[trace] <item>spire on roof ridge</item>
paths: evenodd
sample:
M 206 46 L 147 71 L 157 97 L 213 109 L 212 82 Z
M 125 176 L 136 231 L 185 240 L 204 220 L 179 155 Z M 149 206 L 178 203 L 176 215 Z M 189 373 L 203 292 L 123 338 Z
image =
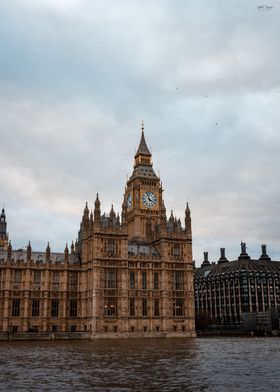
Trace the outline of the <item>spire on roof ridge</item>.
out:
M 138 149 L 136 153 L 135 158 L 139 155 L 141 154 L 142 155 L 151 156 L 150 150 L 148 148 L 145 140 L 144 131 L 144 123 L 142 120 L 141 129 L 141 137 Z

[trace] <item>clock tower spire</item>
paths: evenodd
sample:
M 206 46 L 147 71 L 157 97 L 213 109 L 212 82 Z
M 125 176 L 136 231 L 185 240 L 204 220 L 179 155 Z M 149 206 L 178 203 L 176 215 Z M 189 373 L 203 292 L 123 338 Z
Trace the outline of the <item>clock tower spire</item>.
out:
M 133 172 L 127 183 L 125 194 L 125 201 L 127 208 L 127 220 L 128 234 L 129 238 L 137 241 L 144 242 L 147 240 L 147 234 L 150 238 L 151 233 L 160 222 L 160 207 L 162 204 L 162 189 L 159 178 L 154 172 L 152 160 L 152 155 L 146 143 L 144 132 L 144 125 L 142 121 L 141 130 L 141 136 L 139 145 L 135 157 Z M 147 219 L 149 219 L 149 233 L 147 233 Z

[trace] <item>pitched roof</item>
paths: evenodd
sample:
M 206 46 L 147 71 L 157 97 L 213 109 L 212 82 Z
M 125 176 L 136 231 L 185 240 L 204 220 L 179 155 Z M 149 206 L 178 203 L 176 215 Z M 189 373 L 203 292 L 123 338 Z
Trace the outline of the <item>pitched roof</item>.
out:
M 151 156 L 151 154 L 148 148 L 145 140 L 144 131 L 142 130 L 141 138 L 139 146 L 135 156 L 135 159 L 138 155 L 142 154 L 141 155 Z

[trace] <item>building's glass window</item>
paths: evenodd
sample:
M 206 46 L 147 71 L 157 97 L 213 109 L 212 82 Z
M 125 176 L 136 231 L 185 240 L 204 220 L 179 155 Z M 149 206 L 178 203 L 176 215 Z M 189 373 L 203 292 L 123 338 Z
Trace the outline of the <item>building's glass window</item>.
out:
M 175 298 L 173 301 L 173 316 L 183 316 L 183 308 L 184 302 L 182 298 Z
M 107 253 L 111 255 L 115 253 L 116 253 L 116 245 L 114 240 L 110 239 L 107 242 Z
M 132 270 L 130 273 L 130 289 L 135 289 L 135 274 Z
M 12 316 L 15 317 L 19 317 L 20 315 L 20 299 L 13 299 L 12 304 Z
M 15 270 L 14 273 L 14 283 L 21 283 L 21 270 Z
M 183 280 L 184 276 L 183 271 L 174 271 L 174 290 L 183 290 L 184 285 L 183 282 L 184 282 Z
M 72 318 L 76 318 L 77 316 L 77 300 L 70 300 L 69 307 L 69 316 Z
M 142 289 L 147 289 L 147 276 L 146 271 L 142 271 Z
M 173 247 L 173 256 L 176 257 L 180 257 L 181 255 L 181 249 L 180 244 L 175 244 Z
M 19 287 L 21 282 L 22 276 L 22 271 L 20 270 L 15 270 L 14 273 L 14 289 L 20 288 Z
M 41 271 L 34 271 L 34 283 L 39 284 L 41 283 Z
M 31 311 L 32 309 L 31 315 L 32 313 L 32 317 L 39 317 L 40 311 L 40 300 L 38 299 L 33 299 L 32 302 L 32 307 Z
M 114 269 L 110 268 L 105 270 L 105 288 L 117 288 L 117 271 Z
M 158 272 L 154 272 L 154 290 L 158 290 L 159 288 L 159 274 Z
M 129 301 L 129 312 L 130 316 L 135 316 L 135 300 L 134 298 L 130 298 Z
M 107 316 L 117 316 L 117 298 L 115 297 L 106 297 L 104 301 L 104 315 Z
M 34 290 L 40 290 L 41 280 L 41 271 L 34 271 L 33 280 L 33 286 Z
M 159 316 L 160 314 L 159 299 L 160 298 L 155 298 L 154 303 L 154 316 Z
M 52 274 L 52 290 L 59 290 L 60 275 L 59 271 L 53 271 Z
M 78 273 L 76 272 L 70 272 L 69 277 L 69 284 L 72 291 L 74 289 L 77 288 L 78 282 Z
M 143 298 L 142 301 L 142 316 L 145 317 L 146 317 L 148 313 L 147 304 L 147 298 Z
M 57 299 L 53 300 L 52 299 L 51 308 L 51 317 L 58 317 L 59 313 L 59 300 L 55 300 Z

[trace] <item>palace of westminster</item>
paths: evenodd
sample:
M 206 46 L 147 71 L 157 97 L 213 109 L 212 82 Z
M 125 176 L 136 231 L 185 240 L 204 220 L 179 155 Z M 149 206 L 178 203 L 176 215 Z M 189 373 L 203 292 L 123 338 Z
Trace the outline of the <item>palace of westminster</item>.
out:
M 141 139 L 135 158 L 133 172 L 126 185 L 122 207 L 121 218 L 111 209 L 110 214 L 101 214 L 101 205 L 98 194 L 95 201 L 93 212 L 90 212 L 87 203 L 84 209 L 77 242 L 71 245 L 70 249 L 66 246 L 64 253 L 52 253 L 49 245 L 44 252 L 33 252 L 30 242 L 25 250 L 13 250 L 8 238 L 6 216 L 3 208 L 0 220 L 0 332 L 79 332 L 86 336 L 96 337 L 117 336 L 127 337 L 148 336 L 160 337 L 177 336 L 195 337 L 195 319 L 194 310 L 191 219 L 188 204 L 185 211 L 184 229 L 179 221 L 172 215 L 167 219 L 163 196 L 163 189 L 160 179 L 154 172 L 151 154 L 146 144 L 143 125 Z
M 172 214 L 167 218 L 160 178 L 154 172 L 151 154 L 146 144 L 143 125 L 141 139 L 137 150 L 132 174 L 125 187 L 121 218 L 112 208 L 109 214 L 101 213 L 101 203 L 97 194 L 92 213 L 86 204 L 76 242 L 68 249 L 67 244 L 64 253 L 52 253 L 49 244 L 44 252 L 33 252 L 30 244 L 24 249 L 13 250 L 7 234 L 7 223 L 4 207 L 0 216 L 0 339 L 9 339 L 11 335 L 48 336 L 60 338 L 137 337 L 194 337 L 204 324 L 245 326 L 247 320 L 255 320 L 255 325 L 249 323 L 249 329 L 258 329 L 262 320 L 269 312 L 274 314 L 274 328 L 279 331 L 280 289 L 280 261 L 271 261 L 263 244 L 260 259 L 252 260 L 246 252 L 246 244 L 241 243 L 241 253 L 237 260 L 229 262 L 222 247 L 219 261 L 210 263 L 206 251 L 201 268 L 195 268 L 192 258 L 192 235 L 190 209 L 186 204 L 184 226 Z

